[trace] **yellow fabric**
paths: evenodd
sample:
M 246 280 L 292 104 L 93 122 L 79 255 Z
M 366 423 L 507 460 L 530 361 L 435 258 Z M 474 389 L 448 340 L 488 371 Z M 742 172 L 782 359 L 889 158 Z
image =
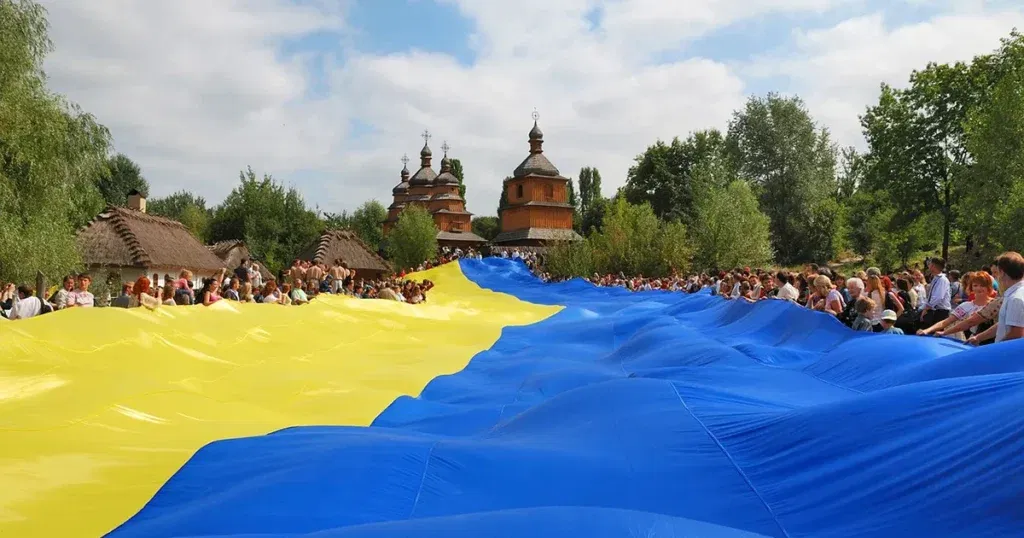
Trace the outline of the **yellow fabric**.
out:
M 437 283 L 426 304 L 412 305 L 327 296 L 301 307 L 220 302 L 211 307 L 162 307 L 154 312 L 144 309 L 73 309 L 0 326 L 0 537 L 97 537 L 111 530 L 137 512 L 197 449 L 214 440 L 264 434 L 293 425 L 367 425 L 399 395 L 417 395 L 433 377 L 460 371 L 475 354 L 492 346 L 504 326 L 532 324 L 554 314 L 560 308 L 535 305 L 477 287 L 452 263 L 417 276 Z

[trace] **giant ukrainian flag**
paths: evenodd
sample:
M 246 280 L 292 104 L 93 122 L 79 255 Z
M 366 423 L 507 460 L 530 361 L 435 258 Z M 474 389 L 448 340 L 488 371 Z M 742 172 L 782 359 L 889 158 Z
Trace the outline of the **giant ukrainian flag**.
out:
M 425 274 L 439 284 L 425 306 L 326 297 L 301 308 L 221 303 L 211 308 L 73 311 L 0 326 L 0 536 L 231 537 L 665 536 L 742 537 L 1024 536 L 1024 342 L 972 349 L 944 340 L 853 333 L 827 316 L 775 301 L 753 305 L 705 296 L 595 288 L 581 281 L 544 286 L 515 262 L 487 260 L 451 264 Z

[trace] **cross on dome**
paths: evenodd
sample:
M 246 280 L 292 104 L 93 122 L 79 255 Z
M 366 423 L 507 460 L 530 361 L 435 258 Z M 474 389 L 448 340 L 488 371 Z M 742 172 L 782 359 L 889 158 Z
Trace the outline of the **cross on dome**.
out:
M 405 167 L 407 165 L 410 159 L 408 158 L 407 154 L 403 154 L 403 158 L 402 156 L 401 161 Z
M 447 141 L 444 141 L 441 147 L 443 151 L 445 156 L 447 156 L 448 151 L 450 150 L 450 146 L 448 145 Z
M 538 121 L 540 116 L 539 113 L 535 107 L 531 115 L 532 119 L 534 119 L 535 122 Z
M 429 131 L 430 130 L 424 130 L 423 134 L 420 136 L 425 140 L 425 144 L 429 144 L 429 141 L 432 136 Z

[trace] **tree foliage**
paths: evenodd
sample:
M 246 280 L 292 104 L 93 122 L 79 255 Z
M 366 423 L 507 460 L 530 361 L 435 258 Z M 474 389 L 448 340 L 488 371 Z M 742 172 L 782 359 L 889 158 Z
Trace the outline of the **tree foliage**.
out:
M 730 124 L 727 143 L 732 161 L 737 167 L 740 177 L 751 183 L 760 199 L 760 208 L 770 217 L 773 247 L 779 262 L 827 261 L 837 253 L 833 250 L 836 240 L 824 237 L 838 229 L 830 224 L 828 229 L 821 229 L 823 216 L 835 207 L 832 203 L 838 190 L 836 180 L 836 149 L 826 130 L 817 127 L 800 98 L 786 98 L 772 93 L 765 98 L 751 97 L 744 109 L 736 112 Z
M 634 275 L 664 276 L 675 270 L 686 271 L 689 267 L 691 255 L 687 246 L 685 226 L 676 222 L 666 222 L 658 218 L 649 204 L 634 205 L 629 203 L 623 198 L 618 198 L 610 206 L 601 229 L 587 240 L 591 247 L 594 265 L 597 270 L 607 273 L 622 273 Z
M 209 241 L 209 224 L 212 214 L 212 210 L 208 209 L 204 198 L 188 191 L 182 190 L 165 197 L 152 199 L 147 202 L 147 212 L 156 215 L 176 220 L 184 224 L 197 239 L 205 243 Z
M 573 208 L 573 228 L 577 233 L 582 233 L 582 216 L 580 208 L 579 196 L 577 194 L 574 180 L 570 177 L 567 183 L 567 203 Z
M 459 194 L 462 199 L 465 200 L 466 191 L 466 187 L 464 183 L 464 174 L 463 167 L 459 159 L 450 159 L 450 162 L 452 170 L 452 174 L 458 179 L 459 189 Z
M 588 240 L 583 241 L 561 242 L 551 247 L 546 257 L 545 266 L 545 271 L 554 277 L 563 278 L 584 277 L 588 276 L 594 272 L 594 259 L 592 247 Z
M 579 218 L 578 225 L 574 226 L 582 235 L 588 235 L 601 228 L 604 216 L 607 212 L 608 200 L 602 195 L 601 184 L 601 175 L 597 168 L 585 167 L 580 170 L 579 179 L 580 190 L 579 197 Z
M 635 159 L 635 163 L 629 170 L 623 192 L 630 203 L 649 203 L 660 218 L 667 220 L 679 220 L 689 225 L 693 222 L 695 193 L 705 187 L 695 182 L 694 170 L 702 166 L 726 166 L 725 139 L 721 132 L 715 129 L 695 132 L 684 140 L 675 137 L 670 144 L 658 141 Z
M 437 235 L 438 231 L 432 217 L 426 209 L 416 205 L 411 205 L 402 211 L 394 227 L 389 233 L 387 245 L 387 254 L 397 268 L 414 268 L 435 256 L 437 251 Z
M 508 207 L 508 198 L 507 194 L 508 186 L 508 181 L 513 178 L 510 176 L 506 177 L 502 184 L 502 188 L 497 209 L 497 216 L 500 221 L 502 216 L 502 212 Z
M 210 234 L 213 241 L 243 239 L 254 258 L 262 260 L 271 271 L 275 272 L 288 264 L 316 241 L 324 229 L 324 225 L 315 212 L 307 208 L 301 195 L 295 188 L 287 189 L 268 175 L 258 178 L 252 168 L 240 173 L 240 183 L 217 208 L 210 223 Z
M 695 216 L 690 235 L 695 253 L 694 265 L 701 270 L 718 269 L 729 269 L 742 266 L 763 267 L 772 261 L 769 218 L 760 210 L 757 198 L 748 184 L 740 180 L 734 180 L 724 187 L 711 187 L 698 194 L 694 208 Z
M 351 228 L 364 242 L 373 249 L 378 249 L 383 242 L 383 222 L 387 217 L 387 210 L 381 203 L 376 200 L 370 200 L 362 204 L 353 214 Z
M 353 229 L 353 215 L 346 210 L 343 210 L 339 213 L 333 213 L 327 212 L 322 214 L 322 219 L 326 230 L 349 230 Z
M 124 154 L 118 153 L 108 159 L 106 166 L 96 183 L 99 191 L 107 206 L 122 207 L 126 205 L 128 195 L 133 191 L 139 192 L 143 197 L 148 197 L 149 185 L 147 181 L 142 175 L 140 166 Z
M 95 215 L 101 205 L 93 181 L 102 171 L 110 143 L 109 132 L 91 116 L 48 89 L 42 68 L 45 55 L 52 50 L 44 8 L 32 0 L 10 0 L 0 2 L 0 279 L 28 281 L 41 269 L 52 280 L 79 267 L 81 261 L 74 239 L 75 228 Z
M 982 243 L 999 249 L 1012 250 L 1024 250 L 1024 203 L 1024 94 L 1024 42 L 1016 35 L 1016 41 L 1008 39 L 1000 50 L 1003 59 L 1000 63 L 999 78 L 992 89 L 987 100 L 969 113 L 966 125 L 966 145 L 974 160 L 967 183 L 961 191 L 959 212 L 962 225 Z
M 479 217 L 473 217 L 471 223 L 471 228 L 473 233 L 489 241 L 495 238 L 500 232 L 500 220 L 496 217 L 483 216 Z

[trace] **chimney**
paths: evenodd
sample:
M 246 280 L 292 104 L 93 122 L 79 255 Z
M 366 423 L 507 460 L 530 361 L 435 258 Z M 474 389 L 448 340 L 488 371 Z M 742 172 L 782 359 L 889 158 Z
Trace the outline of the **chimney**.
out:
M 146 212 L 146 200 L 144 196 L 136 190 L 133 190 L 128 193 L 127 202 L 127 209 L 135 210 L 144 213 Z

